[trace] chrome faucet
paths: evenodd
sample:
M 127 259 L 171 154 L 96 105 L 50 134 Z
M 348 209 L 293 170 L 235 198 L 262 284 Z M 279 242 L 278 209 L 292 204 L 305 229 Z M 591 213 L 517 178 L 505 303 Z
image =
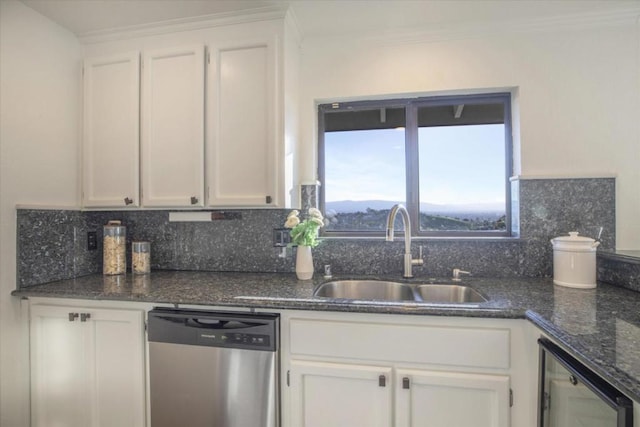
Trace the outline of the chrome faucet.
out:
M 422 247 L 420 247 L 420 254 L 418 259 L 413 259 L 411 253 L 411 228 L 409 215 L 403 204 L 396 204 L 391 209 L 387 218 L 386 237 L 386 241 L 394 241 L 394 224 L 397 213 L 400 212 L 403 221 L 405 242 L 404 265 L 403 277 L 408 278 L 413 277 L 412 270 L 412 265 L 423 265 L 424 262 L 422 258 Z

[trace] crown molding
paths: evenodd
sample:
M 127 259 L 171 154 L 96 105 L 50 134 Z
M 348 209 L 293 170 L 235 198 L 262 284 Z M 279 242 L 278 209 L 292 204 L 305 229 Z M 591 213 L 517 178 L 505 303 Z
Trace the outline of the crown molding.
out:
M 268 6 L 248 10 L 229 12 L 169 20 L 152 23 L 84 33 L 78 35 L 79 41 L 83 44 L 91 44 L 140 37 L 195 30 L 230 25 L 272 20 L 285 18 L 288 14 L 288 6 Z
M 640 4 L 636 6 L 604 11 L 551 17 L 500 21 L 471 22 L 455 24 L 438 25 L 398 29 L 381 32 L 365 32 L 358 34 L 345 34 L 323 37 L 309 37 L 309 39 L 334 39 L 342 43 L 346 38 L 359 43 L 373 43 L 383 46 L 390 46 L 417 43 L 425 43 L 499 36 L 533 33 L 544 33 L 562 31 L 576 31 L 588 29 L 605 28 L 628 26 L 640 26 Z
M 334 40 L 342 42 L 346 40 L 375 43 L 379 45 L 396 45 L 445 41 L 511 34 L 562 31 L 569 31 L 630 25 L 640 26 L 640 4 L 636 6 L 604 11 L 542 18 L 484 22 L 475 22 L 394 29 L 382 32 L 371 31 L 355 33 L 344 33 L 332 35 L 308 35 L 309 40 Z M 220 26 L 278 19 L 284 19 L 300 43 L 307 37 L 292 8 L 285 6 L 267 6 L 261 8 L 184 18 L 126 27 L 82 33 L 77 36 L 82 45 L 109 41 L 209 28 Z

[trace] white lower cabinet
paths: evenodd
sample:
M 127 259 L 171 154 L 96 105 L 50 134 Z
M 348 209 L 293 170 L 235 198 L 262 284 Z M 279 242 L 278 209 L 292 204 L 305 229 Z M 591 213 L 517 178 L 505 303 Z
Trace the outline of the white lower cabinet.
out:
M 392 427 L 392 369 L 389 367 L 328 363 L 305 361 L 294 361 L 291 363 L 290 380 L 292 403 L 292 425 L 303 427 L 351 427 L 356 426 L 379 427 Z
M 302 427 L 349 427 L 356 426 L 379 427 L 417 427 L 421 426 L 438 427 L 509 427 L 509 376 L 497 375 L 398 369 L 387 366 L 355 365 L 293 360 L 291 364 L 290 379 L 292 414 L 292 425 Z
M 396 427 L 410 427 L 427 426 L 442 427 L 451 426 L 462 427 L 466 426 L 509 427 L 509 400 L 510 386 L 509 376 L 505 375 L 481 374 L 397 369 L 396 378 Z
M 525 336 L 518 321 L 497 319 L 471 319 L 363 314 L 313 313 L 294 312 L 284 314 L 282 335 L 283 345 L 283 427 L 351 427 L 355 426 L 394 427 L 531 427 L 535 424 L 534 398 L 536 357 L 525 348 L 517 348 Z
M 32 426 L 97 427 L 140 427 L 145 425 L 145 407 L 144 311 L 140 310 L 121 310 L 33 304 L 30 308 L 31 372 L 31 398 Z

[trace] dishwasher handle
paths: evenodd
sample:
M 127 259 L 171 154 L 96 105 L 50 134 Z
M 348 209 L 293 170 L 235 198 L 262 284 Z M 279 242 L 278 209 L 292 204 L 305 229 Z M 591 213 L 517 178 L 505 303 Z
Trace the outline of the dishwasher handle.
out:
M 248 330 L 255 327 L 258 327 L 264 324 L 263 322 L 253 322 L 237 320 L 228 320 L 206 317 L 177 316 L 163 316 L 161 315 L 156 317 L 164 322 L 169 322 L 182 325 L 186 327 L 205 329 L 239 329 Z

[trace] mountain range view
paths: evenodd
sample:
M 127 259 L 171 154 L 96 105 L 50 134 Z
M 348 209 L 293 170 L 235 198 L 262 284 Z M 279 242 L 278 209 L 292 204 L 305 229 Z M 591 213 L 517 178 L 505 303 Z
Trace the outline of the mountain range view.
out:
M 505 211 L 505 207 L 504 203 L 486 203 L 464 204 L 443 204 L 421 203 L 420 208 L 421 212 L 425 212 L 439 214 L 450 214 L 454 213 L 465 214 L 477 214 L 481 213 L 499 215 L 504 215 Z M 326 202 L 325 207 L 327 212 L 332 210 L 339 213 L 346 213 L 363 212 L 368 209 L 381 210 L 387 210 L 397 203 L 404 203 L 385 200 L 365 200 L 361 201 L 345 200 L 338 201 Z

